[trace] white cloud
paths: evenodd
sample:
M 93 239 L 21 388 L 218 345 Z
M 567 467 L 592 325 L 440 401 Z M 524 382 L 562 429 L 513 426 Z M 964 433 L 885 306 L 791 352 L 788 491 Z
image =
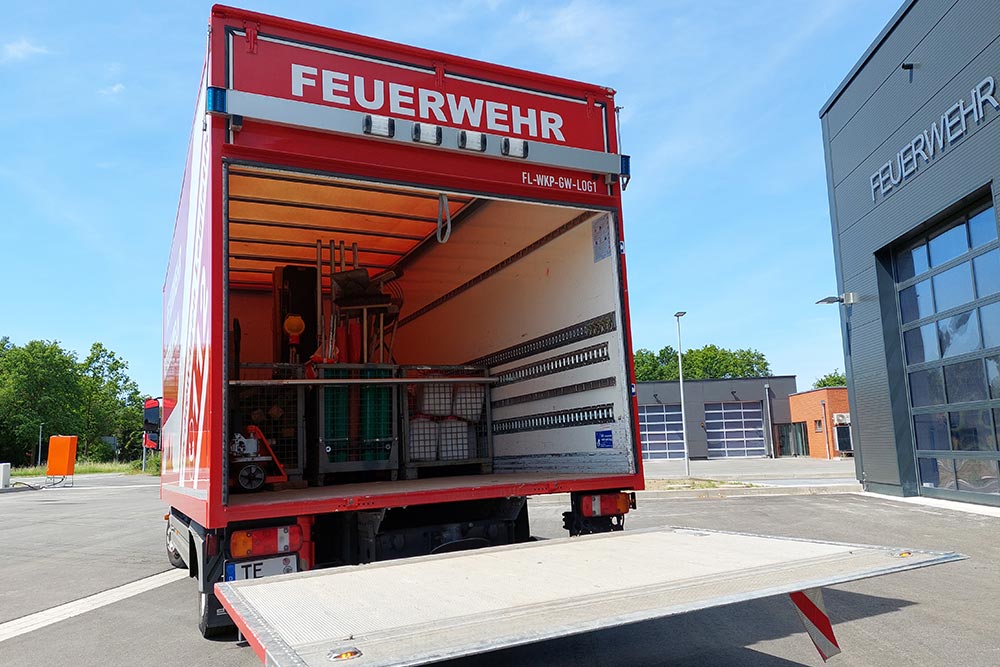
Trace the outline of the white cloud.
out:
M 113 85 L 99 90 L 100 94 L 107 96 L 115 95 L 119 94 L 125 90 L 125 85 L 119 82 Z
M 10 62 L 23 60 L 32 56 L 49 53 L 48 49 L 34 44 L 27 39 L 23 38 L 22 39 L 4 44 L 0 53 L 0 63 Z

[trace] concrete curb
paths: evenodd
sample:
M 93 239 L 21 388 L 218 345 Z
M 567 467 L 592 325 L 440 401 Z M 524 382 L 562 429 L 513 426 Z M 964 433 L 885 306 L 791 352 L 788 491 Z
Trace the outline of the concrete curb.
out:
M 638 498 L 662 499 L 671 498 L 692 498 L 697 499 L 730 498 L 747 496 L 794 495 L 819 495 L 859 493 L 862 489 L 861 484 L 847 484 L 843 485 L 789 487 L 760 487 L 738 488 L 694 489 L 666 490 L 650 490 L 637 492 Z
M 18 485 L 19 486 L 13 486 L 6 488 L 0 489 L 0 494 L 6 493 L 10 493 L 24 491 L 35 490 L 30 487 Z
M 853 471 L 840 473 L 830 472 L 808 473 L 797 473 L 781 474 L 777 472 L 773 473 L 760 473 L 705 475 L 692 475 L 689 479 L 709 481 L 744 481 L 748 482 L 759 481 L 766 481 L 770 479 L 840 479 L 854 476 Z M 684 474 L 670 476 L 657 474 L 654 476 L 647 474 L 646 479 L 684 479 Z

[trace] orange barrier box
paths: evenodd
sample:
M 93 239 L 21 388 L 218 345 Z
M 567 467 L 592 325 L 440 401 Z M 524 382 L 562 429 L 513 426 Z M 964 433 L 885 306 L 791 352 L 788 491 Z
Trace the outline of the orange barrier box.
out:
M 50 437 L 46 475 L 50 477 L 69 476 L 74 475 L 78 436 L 69 436 L 55 435 Z

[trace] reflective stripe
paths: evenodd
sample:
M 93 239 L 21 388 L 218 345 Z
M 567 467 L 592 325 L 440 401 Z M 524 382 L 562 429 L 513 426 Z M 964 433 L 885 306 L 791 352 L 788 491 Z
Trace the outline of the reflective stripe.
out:
M 792 601 L 807 632 L 824 662 L 841 651 L 833 632 L 832 625 L 826 612 L 821 589 L 815 588 L 789 594 Z

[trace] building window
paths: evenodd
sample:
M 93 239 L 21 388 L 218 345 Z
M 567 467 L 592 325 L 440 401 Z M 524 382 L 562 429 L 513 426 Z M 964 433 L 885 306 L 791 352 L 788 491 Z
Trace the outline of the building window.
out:
M 639 406 L 640 436 L 643 460 L 668 459 L 682 459 L 684 450 L 682 422 L 680 405 L 649 404 Z
M 924 487 L 951 491 L 999 494 L 1000 463 L 997 430 L 1000 425 L 1000 247 L 995 210 L 990 202 L 982 202 L 895 252 L 894 265 L 914 444 L 918 458 L 919 484 Z
M 823 424 L 822 420 L 815 420 L 814 425 L 815 423 L 815 432 L 823 432 Z
M 709 458 L 757 457 L 766 455 L 762 401 L 705 403 L 705 429 Z

